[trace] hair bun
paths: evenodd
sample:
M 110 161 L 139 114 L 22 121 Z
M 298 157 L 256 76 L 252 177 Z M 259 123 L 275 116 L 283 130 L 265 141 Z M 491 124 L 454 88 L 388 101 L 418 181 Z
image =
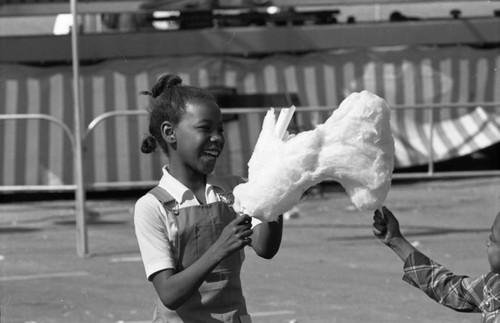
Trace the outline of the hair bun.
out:
M 165 80 L 165 84 L 166 88 L 171 88 L 179 85 L 182 83 L 182 79 L 177 75 L 173 75 L 169 74 L 169 75 L 162 76 L 162 79 L 164 76 Z M 161 78 L 160 79 L 161 81 Z
M 148 154 L 154 152 L 156 149 L 157 143 L 155 138 L 150 135 L 143 140 L 141 146 L 141 150 L 143 153 Z
M 182 83 L 182 79 L 177 75 L 171 74 L 165 74 L 160 77 L 158 81 L 153 87 L 151 91 L 151 95 L 154 99 L 155 98 L 159 96 L 167 89 L 171 89 L 175 87 L 180 85 Z

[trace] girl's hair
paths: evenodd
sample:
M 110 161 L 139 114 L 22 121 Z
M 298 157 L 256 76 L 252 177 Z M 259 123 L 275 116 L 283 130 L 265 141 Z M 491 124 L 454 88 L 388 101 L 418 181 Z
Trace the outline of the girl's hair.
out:
M 141 94 L 152 96 L 151 105 L 149 109 L 150 114 L 149 127 L 149 135 L 143 141 L 141 147 L 142 152 L 148 154 L 154 152 L 158 144 L 166 155 L 169 147 L 163 138 L 161 131 L 161 126 L 163 122 L 168 121 L 174 126 L 178 124 L 186 110 L 186 104 L 189 102 L 207 102 L 211 104 L 216 104 L 213 96 L 204 90 L 196 87 L 182 85 L 182 80 L 178 75 L 166 74 L 159 78 L 156 84 L 152 87 L 151 91 L 143 91 Z

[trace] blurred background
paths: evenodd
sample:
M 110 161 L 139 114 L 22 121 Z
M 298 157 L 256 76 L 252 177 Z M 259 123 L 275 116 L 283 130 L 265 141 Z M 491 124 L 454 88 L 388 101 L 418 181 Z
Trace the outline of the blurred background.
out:
M 75 149 L 80 141 L 85 188 L 90 191 L 152 186 L 160 174 L 164 157 L 140 155 L 138 147 L 145 133 L 147 98 L 138 93 L 150 88 L 162 73 L 178 73 L 185 83 L 209 89 L 217 97 L 221 108 L 252 108 L 225 114 L 227 145 L 216 171 L 245 175 L 247 162 L 260 129 L 265 108 L 295 105 L 302 108 L 296 115 L 290 131 L 305 131 L 324 121 L 349 93 L 368 90 L 384 98 L 392 107 L 391 123 L 396 145 L 396 174 L 422 177 L 460 175 L 497 174 L 500 167 L 499 143 L 500 139 L 500 1 L 285 1 L 247 0 L 231 1 L 103 0 L 75 1 L 77 48 L 72 47 L 70 31 L 74 28 L 69 2 L 54 0 L 3 0 L 0 7 L 0 113 L 4 115 L 0 122 L 0 186 L 1 192 L 74 189 Z M 82 137 L 74 135 L 73 64 L 78 64 L 80 128 Z M 57 120 L 32 119 L 29 114 L 41 114 Z M 72 56 L 77 51 L 77 63 Z

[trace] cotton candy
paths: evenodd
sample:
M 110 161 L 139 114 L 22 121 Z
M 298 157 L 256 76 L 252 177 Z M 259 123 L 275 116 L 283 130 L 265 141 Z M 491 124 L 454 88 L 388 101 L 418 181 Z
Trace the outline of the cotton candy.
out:
M 394 162 L 394 142 L 390 128 L 390 108 L 383 99 L 367 91 L 362 91 L 348 96 L 324 123 L 309 131 L 302 132 L 294 136 L 285 135 L 283 139 L 275 134 L 276 120 L 273 108 L 269 110 L 264 120 L 261 132 L 248 165 L 248 181 L 235 187 L 233 192 L 235 199 L 233 206 L 235 210 L 266 221 L 274 221 L 281 214 L 287 211 L 297 204 L 305 191 L 312 186 L 320 182 L 330 180 L 337 181 L 343 186 L 351 201 L 359 209 L 376 209 L 382 206 L 390 188 Z

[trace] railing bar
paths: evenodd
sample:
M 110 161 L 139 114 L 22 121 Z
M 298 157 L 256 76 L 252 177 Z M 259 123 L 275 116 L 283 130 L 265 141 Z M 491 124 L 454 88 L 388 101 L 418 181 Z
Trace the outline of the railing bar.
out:
M 76 144 L 75 139 L 69 127 L 60 120 L 52 116 L 44 114 L 0 114 L 0 120 L 8 121 L 21 120 L 37 120 L 35 119 L 46 120 L 52 122 L 59 127 L 67 134 L 73 148 Z
M 87 127 L 87 128 L 83 136 L 83 140 L 85 143 L 85 140 L 92 130 L 100 123 L 109 118 L 116 116 L 129 116 L 142 115 L 147 116 L 148 112 L 144 110 L 129 110 L 125 111 L 113 111 L 104 113 L 98 116 L 91 121 Z
M 0 186 L 0 192 L 14 192 L 35 191 L 73 191 L 76 189 L 76 185 L 10 185 L 6 186 Z
M 449 103 L 436 105 L 436 104 L 431 105 L 427 104 L 407 105 L 391 105 L 391 109 L 427 109 L 452 108 L 475 107 L 481 106 L 482 107 L 491 107 L 500 106 L 500 102 L 469 102 L 467 103 Z M 124 111 L 113 111 L 104 113 L 92 120 L 88 127 L 89 131 L 99 123 L 108 118 L 115 116 L 124 116 L 143 115 L 147 116 L 148 112 L 145 110 L 128 110 Z M 238 114 L 253 113 L 267 112 L 268 107 L 234 107 L 230 108 L 221 108 L 222 113 Z M 336 107 L 326 106 L 313 106 L 301 107 L 296 107 L 296 112 L 301 112 L 332 111 L 336 109 Z M 276 111 L 288 107 L 282 106 L 284 107 L 275 107 Z
M 393 179 L 414 179 L 418 178 L 425 179 L 431 178 L 464 177 L 496 176 L 500 175 L 500 170 L 489 170 L 485 171 L 458 171 L 448 172 L 450 171 L 442 172 L 435 172 L 431 175 L 427 172 L 406 173 L 402 172 L 393 174 Z
M 413 105 L 392 105 L 389 107 L 393 110 L 425 109 L 432 109 L 451 108 L 478 107 L 500 107 L 500 102 L 476 102 L 478 103 L 456 104 L 451 104 L 429 105 L 425 104 Z M 231 108 L 221 108 L 222 113 L 238 114 L 253 113 L 263 113 L 267 112 L 269 108 L 255 107 L 246 107 L 242 108 L 236 107 Z M 329 111 L 333 112 L 336 108 L 328 106 L 312 106 L 304 107 L 296 106 L 296 112 L 312 112 Z M 278 111 L 284 107 L 274 107 Z
M 155 186 L 158 184 L 158 180 L 154 180 L 152 181 L 144 181 L 130 182 L 132 181 L 124 182 L 102 182 L 90 183 L 86 185 L 87 188 L 100 189 L 111 188 L 132 187 L 136 187 L 145 188 Z

